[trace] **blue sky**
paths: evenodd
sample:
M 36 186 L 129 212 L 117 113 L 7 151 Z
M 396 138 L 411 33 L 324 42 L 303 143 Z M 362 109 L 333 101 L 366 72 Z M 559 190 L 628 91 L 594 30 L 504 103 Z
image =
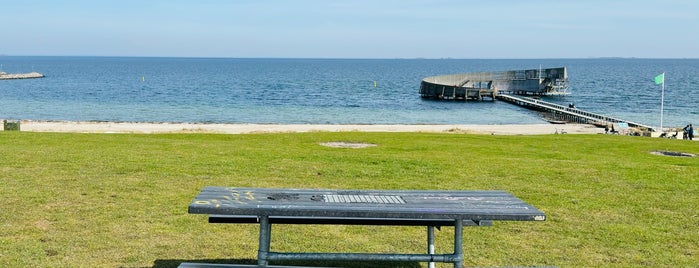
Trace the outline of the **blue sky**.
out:
M 679 58 L 699 58 L 699 1 L 690 0 L 636 1 L 603 0 L 581 1 L 535 0 L 526 1 L 504 0 L 499 1 L 403 0 L 306 0 L 286 1 L 264 0 L 216 1 L 212 0 L 80 1 L 24 1 L 0 0 L 0 55 L 162 56 L 193 57 L 368 58 L 577 58 L 602 57 Z

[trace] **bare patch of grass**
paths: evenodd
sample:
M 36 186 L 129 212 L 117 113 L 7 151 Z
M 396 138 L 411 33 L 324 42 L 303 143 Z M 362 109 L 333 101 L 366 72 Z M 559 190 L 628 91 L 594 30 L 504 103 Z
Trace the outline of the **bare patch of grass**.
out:
M 320 145 L 328 147 L 337 148 L 349 148 L 354 149 L 372 147 L 378 146 L 375 144 L 359 142 L 334 141 L 332 142 L 326 142 L 320 143 Z

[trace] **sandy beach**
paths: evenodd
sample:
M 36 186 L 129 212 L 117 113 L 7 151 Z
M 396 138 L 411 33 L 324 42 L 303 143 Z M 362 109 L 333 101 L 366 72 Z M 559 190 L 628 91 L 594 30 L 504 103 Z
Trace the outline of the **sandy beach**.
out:
M 496 135 L 535 135 L 563 133 L 570 134 L 593 134 L 604 133 L 604 130 L 587 124 L 516 124 L 494 125 L 413 125 L 359 124 L 345 125 L 323 124 L 219 124 L 197 123 L 152 123 L 130 122 L 96 122 L 74 121 L 36 121 L 24 120 L 20 122 L 20 131 L 41 132 L 105 133 L 141 133 L 145 134 L 156 133 L 209 133 L 232 134 L 271 133 L 316 132 L 418 132 L 445 133 L 458 133 Z

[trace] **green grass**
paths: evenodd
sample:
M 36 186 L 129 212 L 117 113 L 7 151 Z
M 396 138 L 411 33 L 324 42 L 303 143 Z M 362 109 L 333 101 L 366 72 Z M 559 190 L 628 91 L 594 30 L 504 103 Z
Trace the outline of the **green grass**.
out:
M 208 225 L 205 215 L 187 215 L 187 206 L 203 186 L 274 187 L 352 189 L 425 189 L 506 190 L 545 212 L 549 218 L 544 222 L 496 222 L 493 227 L 464 228 L 465 266 L 558 266 L 563 267 L 696 266 L 699 262 L 699 157 L 687 158 L 650 155 L 651 150 L 669 150 L 699 154 L 699 144 L 687 141 L 604 135 L 503 136 L 419 133 L 302 133 L 237 135 L 191 134 L 140 135 L 136 134 L 79 134 L 0 132 L 0 195 L 2 199 L 0 218 L 0 267 L 176 267 L 181 261 L 254 262 L 257 248 L 257 225 Z M 282 251 L 423 252 L 425 227 L 327 226 L 274 226 L 272 250 Z M 326 141 L 354 141 L 374 143 L 379 146 L 360 149 L 327 148 L 318 144 Z M 438 251 L 447 252 L 452 242 L 453 228 L 444 228 L 437 233 Z

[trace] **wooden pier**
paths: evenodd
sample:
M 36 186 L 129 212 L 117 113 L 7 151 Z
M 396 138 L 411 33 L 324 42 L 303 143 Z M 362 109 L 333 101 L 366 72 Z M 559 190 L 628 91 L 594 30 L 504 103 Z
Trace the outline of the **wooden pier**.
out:
M 45 76 L 41 73 L 35 72 L 26 73 L 8 74 L 4 72 L 0 72 L 0 80 L 21 79 L 42 78 Z
M 594 113 L 541 100 L 522 96 L 515 96 L 507 94 L 497 94 L 497 99 L 529 109 L 548 113 L 553 118 L 562 122 L 566 122 L 587 124 L 591 124 L 599 126 L 607 126 L 614 123 L 625 125 L 631 128 L 635 128 L 641 131 L 655 131 L 653 127 L 617 118 Z

